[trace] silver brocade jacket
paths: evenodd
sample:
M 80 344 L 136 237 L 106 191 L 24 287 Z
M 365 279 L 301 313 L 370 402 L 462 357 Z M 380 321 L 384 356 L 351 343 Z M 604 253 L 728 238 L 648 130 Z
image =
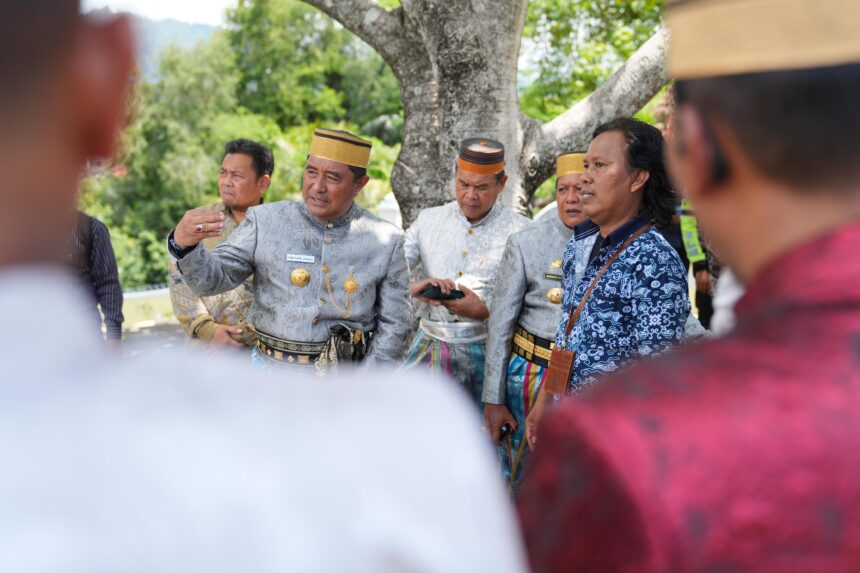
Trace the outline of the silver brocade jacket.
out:
M 341 324 L 366 332 L 376 331 L 365 363 L 398 363 L 403 357 L 412 319 L 408 287 L 409 275 L 404 250 L 404 235 L 401 230 L 357 205 L 337 221 L 323 222 L 312 216 L 303 202 L 284 201 L 252 207 L 240 226 L 212 251 L 199 247 L 179 261 L 178 265 L 189 287 L 198 295 L 210 295 L 234 288 L 254 273 L 255 299 L 247 320 L 260 331 L 285 340 L 318 343 L 328 339 L 330 326 Z M 346 285 L 356 290 L 348 294 Z
M 554 340 L 561 314 L 561 302 L 563 278 L 562 259 L 565 249 L 573 234 L 573 230 L 565 226 L 556 213 L 549 213 L 532 227 L 510 236 L 497 274 L 493 297 L 494 304 L 489 319 L 489 332 L 486 351 L 483 403 L 504 404 L 507 373 L 515 327 L 519 325 L 533 334 L 549 340 Z
M 532 225 L 532 221 L 497 203 L 481 221 L 472 224 L 466 218 L 455 200 L 444 205 L 423 210 L 407 231 L 405 245 L 406 255 L 410 268 L 414 272 L 420 267 L 421 274 L 426 277 L 450 279 L 474 291 L 488 307 L 492 308 L 493 281 L 509 235 Z M 481 331 L 485 328 L 483 322 L 454 315 L 441 305 L 429 309 L 429 321 L 435 325 L 434 332 L 445 333 L 445 323 L 470 323 L 480 325 Z

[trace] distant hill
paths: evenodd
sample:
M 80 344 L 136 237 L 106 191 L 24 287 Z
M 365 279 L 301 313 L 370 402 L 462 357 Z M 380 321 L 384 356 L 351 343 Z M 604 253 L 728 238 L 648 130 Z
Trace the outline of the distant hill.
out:
M 158 56 L 162 50 L 170 44 L 174 44 L 184 47 L 191 47 L 199 42 L 208 40 L 217 28 L 211 25 L 183 22 L 173 19 L 155 20 L 132 14 L 134 27 L 137 35 L 139 64 L 144 77 L 151 77 L 157 71 L 158 61 Z M 111 13 L 108 8 L 95 11 L 97 13 Z

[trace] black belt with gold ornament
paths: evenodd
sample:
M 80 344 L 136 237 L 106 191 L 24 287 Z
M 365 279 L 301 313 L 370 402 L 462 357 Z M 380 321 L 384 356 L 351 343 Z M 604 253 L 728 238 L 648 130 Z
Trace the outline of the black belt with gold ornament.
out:
M 267 358 L 280 362 L 309 365 L 314 364 L 323 352 L 332 344 L 340 360 L 352 362 L 361 362 L 367 353 L 369 342 L 372 338 L 374 332 L 366 333 L 356 330 L 350 329 L 344 325 L 338 324 L 330 328 L 331 337 L 329 341 L 323 342 L 299 342 L 282 339 L 257 330 L 257 351 Z
M 518 325 L 515 329 L 512 345 L 513 352 L 525 359 L 541 367 L 548 367 L 554 345 L 554 341 L 549 340 L 535 335 Z

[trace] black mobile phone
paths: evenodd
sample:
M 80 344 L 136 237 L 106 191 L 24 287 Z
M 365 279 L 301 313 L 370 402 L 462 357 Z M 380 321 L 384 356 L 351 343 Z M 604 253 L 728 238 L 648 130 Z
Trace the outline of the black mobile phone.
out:
M 466 295 L 463 291 L 455 289 L 448 294 L 444 294 L 439 287 L 431 284 L 424 288 L 419 294 L 423 297 L 428 299 L 441 301 L 448 300 L 454 300 L 462 298 Z

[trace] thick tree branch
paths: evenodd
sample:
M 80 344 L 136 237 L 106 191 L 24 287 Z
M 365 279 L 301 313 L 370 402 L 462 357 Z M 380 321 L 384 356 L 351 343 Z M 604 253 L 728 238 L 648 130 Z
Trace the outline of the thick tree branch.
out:
M 532 139 L 526 143 L 521 160 L 525 177 L 524 187 L 530 194 L 553 173 L 556 156 L 563 152 L 584 149 L 590 140 L 592 133 L 597 126 L 616 117 L 630 115 L 642 108 L 668 81 L 665 68 L 665 61 L 668 44 L 668 32 L 661 27 L 640 49 L 635 52 L 619 70 L 590 95 L 556 118 L 546 124 L 539 130 L 531 129 Z
M 302 0 L 308 4 L 315 7 L 340 23 L 376 50 L 395 71 L 399 66 L 400 61 L 412 52 L 403 33 L 403 13 L 401 7 L 388 12 L 374 0 Z

